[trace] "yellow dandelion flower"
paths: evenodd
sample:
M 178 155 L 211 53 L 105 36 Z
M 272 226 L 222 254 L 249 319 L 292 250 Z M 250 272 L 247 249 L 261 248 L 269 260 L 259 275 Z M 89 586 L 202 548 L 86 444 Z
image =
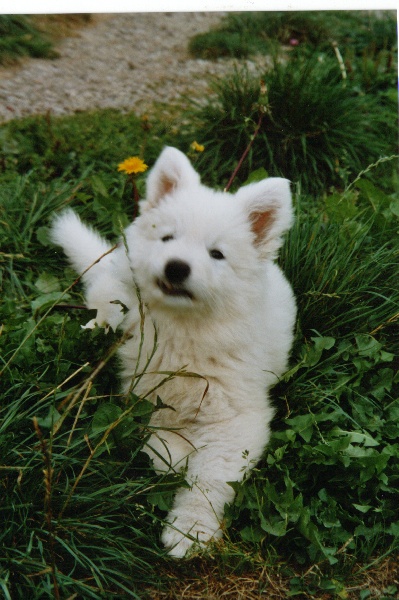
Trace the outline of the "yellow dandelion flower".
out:
M 126 159 L 118 165 L 118 171 L 123 172 L 129 175 L 141 173 L 146 171 L 148 167 L 143 160 L 136 156 L 132 157 Z
M 204 146 L 199 144 L 195 141 L 194 140 L 190 146 L 191 149 L 198 152 L 202 152 L 206 149 L 205 148 Z

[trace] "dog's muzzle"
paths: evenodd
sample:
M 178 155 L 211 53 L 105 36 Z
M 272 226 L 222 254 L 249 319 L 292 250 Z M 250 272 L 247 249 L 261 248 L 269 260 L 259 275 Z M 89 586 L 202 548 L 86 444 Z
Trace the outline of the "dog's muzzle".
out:
M 157 285 L 165 295 L 172 296 L 188 297 L 188 298 L 193 299 L 193 294 L 184 287 L 184 283 L 188 278 L 191 272 L 190 265 L 183 261 L 175 259 L 167 262 L 164 271 L 164 278 L 157 280 Z

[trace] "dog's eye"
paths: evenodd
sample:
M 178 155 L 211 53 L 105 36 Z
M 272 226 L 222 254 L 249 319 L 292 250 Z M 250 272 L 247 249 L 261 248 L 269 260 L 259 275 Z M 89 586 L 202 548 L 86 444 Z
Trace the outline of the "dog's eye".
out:
M 174 239 L 174 236 L 170 234 L 168 235 L 166 235 L 161 238 L 162 242 L 167 242 Z
M 221 251 L 217 249 L 213 249 L 209 251 L 210 256 L 215 259 L 217 260 L 221 260 L 225 258 L 225 257 Z

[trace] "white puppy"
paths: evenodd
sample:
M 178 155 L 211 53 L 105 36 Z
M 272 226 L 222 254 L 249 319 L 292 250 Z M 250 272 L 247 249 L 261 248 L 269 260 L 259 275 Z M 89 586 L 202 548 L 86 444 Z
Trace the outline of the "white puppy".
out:
M 147 179 L 147 198 L 140 203 L 141 214 L 127 229 L 118 247 L 91 267 L 83 276 L 88 308 L 97 309 L 97 324 L 121 328 L 130 334 L 120 351 L 124 392 L 134 389 L 134 393 L 156 402 L 157 394 L 168 407 L 154 412 L 150 424 L 154 431 L 145 448 L 158 470 L 185 469 L 190 487 L 178 490 L 161 538 L 172 556 L 181 557 L 196 542 L 201 544 L 222 536 L 222 522 L 225 504 L 233 501 L 234 491 L 228 482 L 239 481 L 260 458 L 269 439 L 269 426 L 273 413 L 267 392 L 285 370 L 292 341 L 296 309 L 291 287 L 274 261 L 282 241 L 281 236 L 292 224 L 291 197 L 288 180 L 271 178 L 245 186 L 233 195 L 204 187 L 186 156 L 174 148 L 165 148 Z M 52 231 L 53 241 L 62 247 L 76 270 L 82 273 L 112 246 L 86 225 L 70 210 L 55 218 Z M 138 289 L 143 303 L 145 319 L 141 319 Z M 201 376 L 187 378 L 181 370 Z M 161 384 L 171 372 L 178 374 Z

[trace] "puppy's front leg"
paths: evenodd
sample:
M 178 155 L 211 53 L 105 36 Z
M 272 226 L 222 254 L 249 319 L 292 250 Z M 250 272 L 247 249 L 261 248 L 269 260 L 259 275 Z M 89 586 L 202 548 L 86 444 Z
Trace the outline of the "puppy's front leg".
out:
M 193 486 L 189 489 L 180 489 L 175 496 L 173 508 L 168 515 L 167 520 L 168 524 L 164 529 L 162 536 L 163 543 L 169 550 L 170 555 L 176 557 L 183 557 L 191 546 L 196 543 L 201 545 L 210 540 L 222 538 L 222 522 L 225 503 L 232 502 L 234 495 L 234 490 L 222 479 L 217 479 L 203 473 L 201 479 L 191 476 L 189 471 L 187 478 Z
M 225 503 L 231 503 L 234 497 L 234 489 L 226 482 L 241 481 L 246 473 L 259 459 L 268 439 L 269 432 L 268 421 L 240 416 L 221 427 L 220 422 L 211 432 L 207 429 L 206 434 L 196 441 L 197 452 L 191 454 L 188 461 L 187 479 L 191 484 L 191 489 L 181 489 L 176 494 L 173 507 L 167 518 L 167 524 L 162 535 L 162 541 L 169 550 L 170 556 L 183 557 L 191 546 L 196 543 L 202 545 L 212 539 L 222 538 L 222 525 Z

